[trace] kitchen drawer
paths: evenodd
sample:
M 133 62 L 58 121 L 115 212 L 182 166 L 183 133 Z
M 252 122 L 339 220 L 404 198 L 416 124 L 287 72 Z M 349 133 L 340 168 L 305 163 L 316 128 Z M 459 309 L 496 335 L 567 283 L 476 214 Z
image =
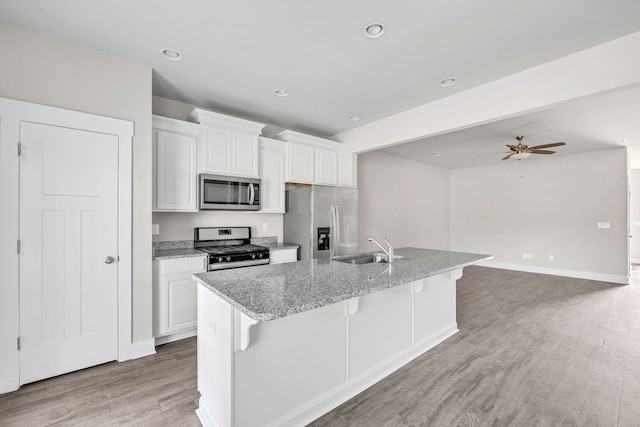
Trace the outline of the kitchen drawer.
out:
M 206 263 L 206 256 L 204 253 L 203 256 L 190 257 L 186 258 L 166 259 L 159 263 L 159 274 L 168 274 L 184 272 L 201 271 L 206 271 L 207 266 Z
M 298 248 L 288 248 L 286 249 L 282 249 L 274 250 L 270 252 L 270 264 L 276 264 L 280 263 L 293 262 L 297 261 L 297 254 Z

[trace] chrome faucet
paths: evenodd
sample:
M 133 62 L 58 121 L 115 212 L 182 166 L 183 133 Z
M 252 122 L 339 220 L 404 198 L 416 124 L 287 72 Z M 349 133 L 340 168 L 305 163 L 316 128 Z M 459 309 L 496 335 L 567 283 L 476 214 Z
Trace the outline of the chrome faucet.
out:
M 392 246 L 388 240 L 384 237 L 382 239 L 386 242 L 388 246 L 388 250 L 382 247 L 382 245 L 376 240 L 371 236 L 369 236 L 367 240 L 377 245 L 384 253 L 387 257 L 389 263 L 392 263 L 394 259 L 394 250 Z

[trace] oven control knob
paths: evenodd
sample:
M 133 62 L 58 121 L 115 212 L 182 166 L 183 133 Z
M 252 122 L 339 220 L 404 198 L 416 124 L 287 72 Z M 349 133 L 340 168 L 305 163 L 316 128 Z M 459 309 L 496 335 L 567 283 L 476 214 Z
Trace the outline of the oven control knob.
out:
M 231 261 L 231 257 L 230 256 L 226 256 L 226 260 L 227 262 Z
M 263 258 L 264 254 L 263 253 L 259 253 L 258 256 L 259 258 Z
M 223 262 L 223 258 L 224 257 L 221 256 L 217 257 L 218 262 Z

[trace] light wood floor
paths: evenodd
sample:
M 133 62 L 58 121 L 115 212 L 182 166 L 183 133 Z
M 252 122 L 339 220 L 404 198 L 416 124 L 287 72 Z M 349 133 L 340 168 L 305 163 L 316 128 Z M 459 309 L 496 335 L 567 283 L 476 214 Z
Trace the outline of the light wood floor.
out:
M 314 427 L 335 426 L 640 426 L 640 280 L 628 286 L 468 266 L 458 284 L 458 323 L 460 332 L 408 365 L 313 423 Z M 0 396 L 0 426 L 77 425 L 138 425 L 199 426 L 194 412 L 197 402 L 195 356 L 195 340 L 191 339 L 158 347 L 158 355 L 123 363 L 113 363 L 24 386 L 16 392 Z M 640 278 L 640 269 L 633 276 Z

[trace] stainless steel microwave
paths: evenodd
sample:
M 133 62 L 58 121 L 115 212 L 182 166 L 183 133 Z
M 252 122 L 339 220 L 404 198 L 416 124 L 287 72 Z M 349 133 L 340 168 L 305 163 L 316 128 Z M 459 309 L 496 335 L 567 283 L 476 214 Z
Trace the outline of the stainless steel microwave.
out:
M 260 179 L 206 174 L 199 174 L 199 210 L 260 210 Z

